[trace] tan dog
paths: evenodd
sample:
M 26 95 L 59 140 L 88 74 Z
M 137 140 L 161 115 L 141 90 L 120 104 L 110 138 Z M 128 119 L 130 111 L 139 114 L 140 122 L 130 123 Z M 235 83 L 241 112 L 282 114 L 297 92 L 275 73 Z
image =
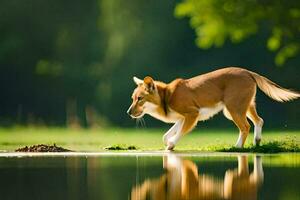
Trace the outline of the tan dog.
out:
M 256 85 L 267 95 L 274 100 L 281 102 L 292 100 L 300 97 L 299 93 L 283 88 L 266 78 L 256 73 L 240 68 L 231 67 L 218 70 L 188 79 L 177 79 L 168 84 L 154 80 L 148 76 L 141 80 L 135 77 L 133 78 L 137 86 L 132 95 L 133 102 L 127 112 L 132 118 L 141 118 L 145 113 L 167 123 L 175 123 L 171 129 L 163 136 L 163 140 L 168 150 L 172 150 L 180 138 L 192 130 L 196 125 L 198 121 L 202 121 L 208 119 L 222 110 L 227 118 L 233 121 L 239 129 L 239 137 L 236 144 L 237 147 L 243 147 L 250 130 L 250 125 L 247 119 L 248 118 L 252 121 L 255 127 L 254 134 L 254 144 L 258 144 L 261 140 L 261 133 L 263 124 L 263 120 L 257 113 L 255 103 Z

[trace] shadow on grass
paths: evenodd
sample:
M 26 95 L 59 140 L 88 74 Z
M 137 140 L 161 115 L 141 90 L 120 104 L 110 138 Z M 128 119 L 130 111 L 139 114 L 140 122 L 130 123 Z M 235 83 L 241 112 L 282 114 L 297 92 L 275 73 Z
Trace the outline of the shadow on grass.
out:
M 109 146 L 108 146 L 103 149 L 107 150 L 137 150 L 137 147 L 133 145 L 117 144 Z
M 290 152 L 300 152 L 300 145 L 294 140 L 289 140 L 287 141 L 272 141 L 264 143 L 258 146 L 252 146 L 254 145 L 243 147 L 245 148 L 229 147 L 213 147 L 213 150 L 219 152 L 242 152 L 261 153 L 271 153 Z

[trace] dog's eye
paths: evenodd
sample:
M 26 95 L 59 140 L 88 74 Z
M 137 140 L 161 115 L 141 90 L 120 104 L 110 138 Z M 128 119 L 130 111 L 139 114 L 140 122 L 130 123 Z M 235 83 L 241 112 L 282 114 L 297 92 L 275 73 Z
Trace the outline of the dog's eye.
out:
M 144 98 L 141 96 L 140 95 L 137 99 L 139 100 L 137 101 L 140 101 Z

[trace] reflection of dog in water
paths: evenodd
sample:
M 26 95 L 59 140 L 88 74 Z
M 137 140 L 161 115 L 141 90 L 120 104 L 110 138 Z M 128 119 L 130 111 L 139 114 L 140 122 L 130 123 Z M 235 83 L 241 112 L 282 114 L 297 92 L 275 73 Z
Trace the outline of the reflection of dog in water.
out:
M 256 156 L 254 158 L 254 167 L 253 172 L 249 175 L 248 160 L 248 156 L 238 156 L 238 168 L 232 170 L 228 169 L 225 174 L 224 180 L 210 175 L 202 174 L 198 175 L 198 170 L 196 164 L 189 160 L 183 160 L 177 156 L 172 154 L 164 158 L 164 167 L 167 171 L 167 173 L 156 179 L 148 179 L 141 184 L 132 189 L 131 198 L 133 200 L 151 199 L 156 200 L 177 200 L 182 199 L 189 200 L 204 199 L 208 200 L 217 199 L 221 199 L 252 200 L 257 199 L 257 194 L 259 186 L 263 183 L 263 171 L 261 158 Z

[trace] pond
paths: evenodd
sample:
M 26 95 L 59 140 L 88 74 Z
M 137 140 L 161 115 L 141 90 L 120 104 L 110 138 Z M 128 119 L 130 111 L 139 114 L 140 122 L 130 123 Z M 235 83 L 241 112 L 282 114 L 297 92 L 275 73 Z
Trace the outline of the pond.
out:
M 0 199 L 28 199 L 32 200 L 61 199 L 79 199 L 98 199 L 104 200 L 131 199 L 135 200 L 142 199 L 168 199 L 172 200 L 183 199 L 241 199 L 245 200 L 264 199 L 300 199 L 300 154 L 255 155 L 251 154 L 188 154 L 184 153 L 132 154 L 115 154 L 81 154 L 77 155 L 67 154 L 56 154 L 44 156 L 21 156 L 27 154 L 0 157 L 0 174 L 1 178 Z

